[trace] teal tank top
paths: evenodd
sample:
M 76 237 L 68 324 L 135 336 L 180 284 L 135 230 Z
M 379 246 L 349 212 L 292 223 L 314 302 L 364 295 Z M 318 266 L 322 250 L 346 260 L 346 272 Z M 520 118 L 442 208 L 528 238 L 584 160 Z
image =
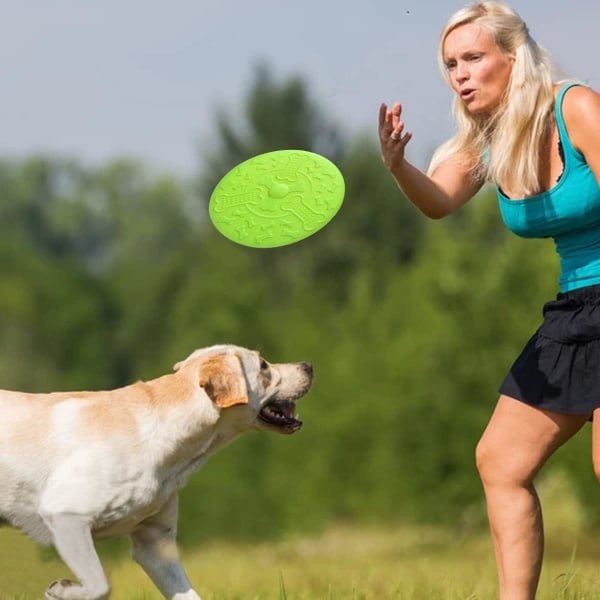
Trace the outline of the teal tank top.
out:
M 569 139 L 562 114 L 562 103 L 566 91 L 577 84 L 573 83 L 565 86 L 558 93 L 555 105 L 556 122 L 563 151 L 564 170 L 558 182 L 549 190 L 526 199 L 509 199 L 497 186 L 496 191 L 503 220 L 507 227 L 517 235 L 527 238 L 553 238 L 560 261 L 559 290 L 564 292 L 590 285 L 600 284 L 600 186 L 582 154 L 575 149 Z

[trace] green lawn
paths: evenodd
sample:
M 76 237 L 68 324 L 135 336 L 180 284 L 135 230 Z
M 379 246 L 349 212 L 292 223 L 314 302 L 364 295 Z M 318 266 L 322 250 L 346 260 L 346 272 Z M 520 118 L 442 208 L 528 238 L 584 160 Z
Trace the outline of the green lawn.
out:
M 386 529 L 336 527 L 319 536 L 293 539 L 270 544 L 236 544 L 216 543 L 182 554 L 186 569 L 204 600 L 443 600 L 491 600 L 495 598 L 495 570 L 488 535 L 464 536 L 458 531 L 409 526 Z M 558 600 L 600 600 L 600 557 L 595 539 L 578 541 L 562 535 L 548 551 L 542 579 L 539 599 Z M 0 536 L 0 600 L 30 600 L 42 598 L 45 586 L 53 579 L 70 576 L 66 568 L 53 558 L 43 558 L 36 546 L 17 532 L 3 529 Z M 147 578 L 133 561 L 125 556 L 117 562 L 104 560 L 113 588 L 112 600 L 151 600 L 160 598 Z

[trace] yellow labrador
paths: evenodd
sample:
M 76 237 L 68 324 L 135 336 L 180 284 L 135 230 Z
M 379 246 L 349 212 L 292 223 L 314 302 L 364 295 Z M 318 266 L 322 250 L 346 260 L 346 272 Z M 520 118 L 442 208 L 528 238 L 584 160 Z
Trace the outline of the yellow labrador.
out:
M 199 600 L 178 559 L 176 539 L 178 505 L 177 492 L 212 454 L 246 430 L 255 429 L 291 434 L 303 425 L 295 415 L 295 401 L 308 392 L 312 382 L 312 366 L 308 363 L 270 364 L 257 352 L 236 346 L 222 345 L 198 350 L 174 366 L 174 373 L 111 391 L 32 394 L 0 390 L 0 521 L 20 529 L 41 544 L 53 544 L 79 582 L 55 581 L 45 591 L 46 600 L 95 600 L 108 598 L 110 588 L 94 546 L 94 540 L 128 533 L 132 539 L 132 554 L 166 598 L 174 600 Z

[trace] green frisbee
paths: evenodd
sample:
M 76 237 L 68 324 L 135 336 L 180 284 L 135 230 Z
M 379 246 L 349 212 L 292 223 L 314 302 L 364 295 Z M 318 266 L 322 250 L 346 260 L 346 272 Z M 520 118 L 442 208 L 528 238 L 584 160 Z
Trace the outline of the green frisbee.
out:
M 295 243 L 312 235 L 328 224 L 341 207 L 345 190 L 343 176 L 334 164 L 319 154 L 300 150 L 279 150 L 255 156 L 241 163 L 226 174 L 215 187 L 209 202 L 209 215 L 216 229 L 227 238 L 242 245 L 258 248 L 271 248 Z

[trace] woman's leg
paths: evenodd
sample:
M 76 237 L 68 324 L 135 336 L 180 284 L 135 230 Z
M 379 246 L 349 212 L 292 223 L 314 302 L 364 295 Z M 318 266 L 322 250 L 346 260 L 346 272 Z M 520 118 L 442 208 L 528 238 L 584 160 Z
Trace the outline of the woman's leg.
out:
M 500 592 L 500 600 L 534 600 L 541 568 L 544 542 L 541 509 L 533 483 L 536 474 L 554 451 L 581 429 L 589 417 L 561 414 L 540 410 L 507 396 L 500 396 L 497 406 L 477 447 L 476 455 L 477 465 L 484 486 L 488 515 L 498 569 Z
M 600 407 L 593 412 L 592 435 L 592 455 L 593 465 L 596 477 L 600 482 Z

